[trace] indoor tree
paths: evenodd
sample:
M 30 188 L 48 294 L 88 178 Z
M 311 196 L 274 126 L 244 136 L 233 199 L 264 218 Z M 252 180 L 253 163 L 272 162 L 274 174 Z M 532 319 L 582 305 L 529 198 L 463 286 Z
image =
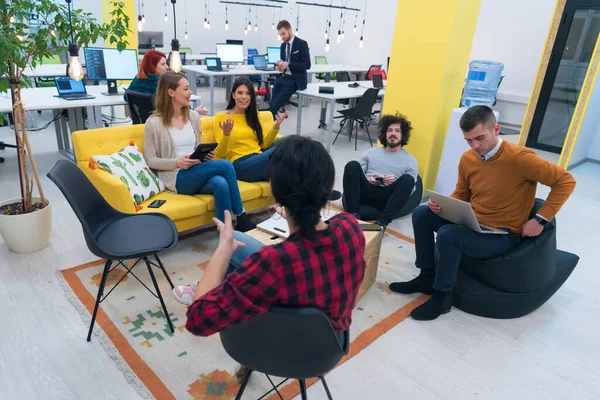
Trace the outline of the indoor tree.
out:
M 69 51 L 70 61 L 67 69 L 70 76 L 78 80 L 83 78 L 83 71 L 77 55 L 78 49 L 103 38 L 107 44 L 115 45 L 120 52 L 127 47 L 126 35 L 129 31 L 130 18 L 126 15 L 123 2 L 113 0 L 110 21 L 106 23 L 100 23 L 91 14 L 80 9 L 71 10 L 71 0 L 48 0 L 1 0 L 0 18 L 2 31 L 0 35 L 0 93 L 10 91 L 20 180 L 21 201 L 11 205 L 4 210 L 5 214 L 23 214 L 47 206 L 27 135 L 24 105 L 21 101 L 21 88 L 31 86 L 31 82 L 26 75 L 27 67 L 35 67 L 51 56 Z M 32 204 L 32 193 L 34 179 L 40 195 L 41 203 Z M 34 178 L 29 177 L 28 164 Z

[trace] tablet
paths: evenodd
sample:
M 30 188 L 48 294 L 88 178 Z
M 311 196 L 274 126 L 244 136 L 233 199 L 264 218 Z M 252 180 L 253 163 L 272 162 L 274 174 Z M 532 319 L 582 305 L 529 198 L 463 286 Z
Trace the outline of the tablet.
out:
M 203 161 L 207 154 L 216 149 L 218 145 L 218 143 L 209 143 L 205 144 L 203 143 L 198 145 L 194 152 L 190 155 L 189 159 L 195 159 Z

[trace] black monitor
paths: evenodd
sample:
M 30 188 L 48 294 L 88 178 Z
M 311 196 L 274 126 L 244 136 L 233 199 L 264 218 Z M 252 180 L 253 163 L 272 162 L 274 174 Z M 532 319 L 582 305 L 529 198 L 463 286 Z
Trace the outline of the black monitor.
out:
M 141 50 L 146 50 L 164 47 L 163 32 L 153 31 L 144 31 L 138 33 L 138 48 Z
M 239 40 L 227 39 L 226 42 L 226 44 L 232 44 L 243 45 L 243 40 Z
M 130 80 L 138 74 L 138 58 L 136 50 L 132 49 L 126 49 L 120 52 L 114 48 L 98 48 L 88 47 L 84 49 L 88 80 L 106 80 L 108 87 L 108 93 L 102 93 L 106 95 L 119 95 L 116 82 L 118 80 Z

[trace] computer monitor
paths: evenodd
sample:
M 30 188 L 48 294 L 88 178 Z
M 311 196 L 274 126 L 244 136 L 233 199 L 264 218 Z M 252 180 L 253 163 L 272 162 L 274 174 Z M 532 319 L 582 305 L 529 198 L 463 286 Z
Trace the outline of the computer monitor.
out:
M 222 63 L 243 63 L 244 59 L 243 49 L 243 45 L 235 44 L 228 44 L 218 43 L 216 47 L 217 57 L 221 59 Z
M 138 48 L 141 50 L 146 50 L 164 47 L 163 32 L 153 31 L 144 31 L 138 33 Z
M 226 44 L 232 44 L 243 45 L 243 40 L 236 40 L 230 39 L 226 39 Z
M 98 48 L 88 47 L 84 49 L 88 80 L 106 80 L 108 87 L 108 93 L 102 93 L 106 95 L 119 95 L 116 82 L 118 80 L 131 80 L 138 74 L 138 61 L 137 52 L 133 49 L 127 49 L 120 52 L 116 49 L 112 48 Z
M 281 56 L 280 58 L 281 52 L 280 47 L 267 47 L 267 60 L 269 64 L 275 64 L 276 62 L 281 60 Z

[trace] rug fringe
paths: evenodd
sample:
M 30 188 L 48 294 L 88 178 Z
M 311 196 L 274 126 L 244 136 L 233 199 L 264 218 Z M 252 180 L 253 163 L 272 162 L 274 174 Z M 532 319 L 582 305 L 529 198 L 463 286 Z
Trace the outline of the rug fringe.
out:
M 122 357 L 111 341 L 99 325 L 95 324 L 93 336 L 100 344 L 111 359 L 124 376 L 129 384 L 135 389 L 142 399 L 149 400 L 154 399 L 154 397 Z M 80 316 L 86 327 L 90 325 L 91 316 L 87 309 L 79 300 L 60 271 L 59 269 L 56 273 L 60 285 L 65 293 L 68 300 L 74 307 Z

